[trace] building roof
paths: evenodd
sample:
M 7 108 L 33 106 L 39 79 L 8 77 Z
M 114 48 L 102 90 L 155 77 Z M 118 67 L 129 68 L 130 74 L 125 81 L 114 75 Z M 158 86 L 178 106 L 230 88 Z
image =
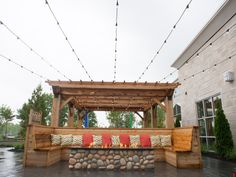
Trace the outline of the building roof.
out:
M 178 69 L 190 58 L 203 46 L 223 27 L 234 15 L 235 17 L 236 9 L 236 0 L 227 0 L 221 7 L 214 15 L 204 27 L 197 35 L 187 47 L 175 61 L 171 66 L 171 67 L 178 68 Z

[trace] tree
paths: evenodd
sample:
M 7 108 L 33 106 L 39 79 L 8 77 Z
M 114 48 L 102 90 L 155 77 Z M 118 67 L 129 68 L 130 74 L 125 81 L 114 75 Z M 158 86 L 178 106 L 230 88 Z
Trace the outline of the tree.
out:
M 96 114 L 92 111 L 91 111 L 88 113 L 89 127 L 98 127 L 98 124 Z M 85 119 L 83 119 L 83 125 L 85 123 Z
M 181 126 L 180 122 L 181 118 L 181 115 L 178 115 L 176 116 L 175 127 L 180 127 Z
M 115 128 L 129 128 L 130 126 L 130 113 L 128 112 L 120 112 L 112 111 L 107 113 L 106 117 L 108 120 L 110 124 L 110 127 Z M 132 121 L 132 126 L 134 122 L 135 121 L 134 116 L 134 115 L 135 114 L 131 113 L 133 118 Z
M 216 150 L 220 157 L 227 158 L 233 152 L 234 148 L 234 147 L 231 130 L 230 131 L 230 126 L 228 120 L 227 120 L 223 110 L 222 107 L 221 102 L 220 100 L 216 100 L 216 111 L 215 126 L 214 131 L 216 139 Z
M 161 108 L 158 106 L 157 107 L 157 128 L 164 128 L 165 126 L 165 111 Z
M 27 102 L 23 104 L 22 108 L 18 110 L 19 119 L 21 119 L 21 120 L 20 124 L 22 128 L 20 133 L 22 137 L 25 137 L 26 128 L 28 124 L 28 119 L 30 111 L 30 109 L 33 109 L 35 111 L 42 112 L 42 124 L 45 125 L 49 125 L 50 123 L 50 119 L 52 104 L 52 94 L 43 93 L 43 91 L 41 85 L 39 85 L 33 92 L 31 97 Z
M 5 124 L 5 138 L 7 135 L 7 128 L 8 122 L 12 120 L 14 116 L 13 113 L 13 112 L 9 106 L 3 105 L 0 107 L 0 120 L 1 120 L 0 122 L 1 124 Z

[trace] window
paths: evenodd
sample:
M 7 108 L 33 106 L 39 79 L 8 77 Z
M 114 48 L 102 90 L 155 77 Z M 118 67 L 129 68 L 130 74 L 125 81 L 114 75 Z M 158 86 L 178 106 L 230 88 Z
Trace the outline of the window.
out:
M 177 104 L 176 103 L 173 109 L 175 110 L 173 110 L 174 114 L 175 123 L 178 118 L 180 123 L 180 128 L 182 124 L 181 123 L 181 106 Z
M 198 122 L 200 129 L 200 137 L 202 146 L 208 151 L 214 151 L 215 149 L 215 145 L 214 126 L 215 115 L 216 107 L 215 109 L 216 100 L 218 99 L 221 101 L 220 95 L 215 95 L 217 96 L 210 97 L 200 101 L 196 103 L 197 109 L 197 114 Z

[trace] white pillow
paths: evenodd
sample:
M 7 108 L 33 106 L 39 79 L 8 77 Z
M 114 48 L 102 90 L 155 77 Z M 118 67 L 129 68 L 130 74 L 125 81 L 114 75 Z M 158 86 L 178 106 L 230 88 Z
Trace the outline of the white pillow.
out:
M 73 135 L 73 139 L 72 137 L 73 141 L 72 139 L 72 145 L 82 146 L 83 144 L 83 136 L 81 135 Z
M 171 144 L 171 135 L 160 135 L 161 142 L 161 146 L 165 147 L 166 146 L 171 146 L 172 142 Z
M 120 140 L 119 136 L 111 136 L 112 143 L 112 147 L 119 147 L 120 145 Z
M 160 147 L 161 145 L 160 135 L 152 135 L 151 137 L 150 135 L 151 146 L 154 147 Z
M 68 135 L 61 135 L 61 146 L 65 146 L 73 144 L 72 143 L 72 135 L 70 134 Z
M 133 147 L 139 147 L 140 145 L 140 136 L 138 135 L 130 135 L 130 146 Z
M 60 135 L 52 134 L 51 135 L 51 141 L 52 145 L 60 145 L 61 143 L 61 136 Z

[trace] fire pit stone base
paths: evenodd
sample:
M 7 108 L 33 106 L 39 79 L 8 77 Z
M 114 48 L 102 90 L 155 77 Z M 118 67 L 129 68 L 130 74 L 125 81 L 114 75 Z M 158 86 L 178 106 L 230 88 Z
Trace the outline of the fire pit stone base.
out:
M 117 169 L 121 170 L 144 169 L 150 169 L 154 168 L 154 150 L 152 149 L 133 149 L 129 148 L 123 149 L 118 148 L 116 149 L 104 149 L 78 148 L 73 148 L 75 149 L 71 149 L 71 151 L 69 161 L 69 168 L 72 169 L 103 169 L 110 170 Z

